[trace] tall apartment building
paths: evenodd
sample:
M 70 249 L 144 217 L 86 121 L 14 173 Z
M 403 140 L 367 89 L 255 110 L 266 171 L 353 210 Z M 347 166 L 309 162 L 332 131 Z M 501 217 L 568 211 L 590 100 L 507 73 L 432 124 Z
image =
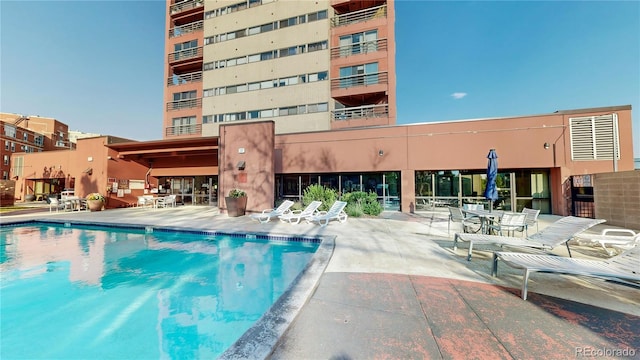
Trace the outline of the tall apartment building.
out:
M 217 136 L 221 122 L 274 120 L 277 134 L 396 124 L 395 88 L 395 56 L 393 0 L 341 0 L 319 1 L 263 0 L 228 1 L 216 0 L 167 0 L 167 18 L 165 110 L 163 138 Z

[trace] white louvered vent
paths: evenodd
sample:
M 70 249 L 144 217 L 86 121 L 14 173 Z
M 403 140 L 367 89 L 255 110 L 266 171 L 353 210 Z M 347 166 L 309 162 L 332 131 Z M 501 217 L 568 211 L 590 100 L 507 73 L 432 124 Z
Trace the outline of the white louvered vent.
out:
M 571 147 L 572 160 L 576 161 L 585 160 L 613 160 L 614 150 L 618 159 L 620 158 L 619 143 L 619 136 L 617 124 L 617 114 L 612 114 L 608 115 L 574 118 L 569 119 L 570 125 Z

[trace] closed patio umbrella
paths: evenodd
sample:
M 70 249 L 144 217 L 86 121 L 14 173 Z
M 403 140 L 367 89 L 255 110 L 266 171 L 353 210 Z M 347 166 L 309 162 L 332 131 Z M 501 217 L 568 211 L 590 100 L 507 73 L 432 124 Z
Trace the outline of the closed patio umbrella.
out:
M 497 155 L 495 149 L 491 149 L 487 156 L 488 160 L 487 175 L 487 181 L 485 190 L 484 197 L 490 201 L 489 211 L 492 211 L 493 206 L 493 202 L 498 199 L 498 193 L 497 188 L 496 181 L 498 170 Z

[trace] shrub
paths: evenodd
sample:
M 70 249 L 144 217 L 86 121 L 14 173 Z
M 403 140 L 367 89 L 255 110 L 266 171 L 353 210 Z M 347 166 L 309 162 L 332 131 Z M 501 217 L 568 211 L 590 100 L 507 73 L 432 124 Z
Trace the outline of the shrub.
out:
M 364 214 L 373 216 L 377 216 L 381 213 L 383 209 L 381 205 L 377 199 L 377 194 L 374 192 L 365 193 L 367 192 L 358 191 L 356 192 L 347 193 L 343 195 L 342 199 L 348 203 L 347 208 L 351 208 L 355 212 L 361 211 Z M 346 209 L 345 211 L 348 215 L 353 216 L 359 216 L 357 215 L 351 215 Z
M 360 217 L 365 214 L 364 213 L 362 207 L 359 203 L 351 203 L 346 206 L 344 211 L 348 216 L 353 217 Z
M 321 185 L 314 184 L 309 186 L 304 190 L 303 195 L 303 205 L 306 206 L 313 201 L 320 201 L 323 203 L 319 208 L 320 211 L 327 211 L 333 204 L 337 199 L 337 191 L 333 189 L 325 187 Z
M 228 196 L 232 198 L 237 198 L 244 197 L 246 196 L 246 192 L 242 190 L 238 189 L 231 189 Z
M 105 197 L 99 193 L 91 193 L 85 197 L 87 198 L 85 199 L 90 200 L 96 200 L 105 201 Z

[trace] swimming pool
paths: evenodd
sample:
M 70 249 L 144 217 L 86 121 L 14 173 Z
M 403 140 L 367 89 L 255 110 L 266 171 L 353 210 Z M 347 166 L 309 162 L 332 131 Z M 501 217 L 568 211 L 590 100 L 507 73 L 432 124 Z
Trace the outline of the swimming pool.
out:
M 220 356 L 263 316 L 308 265 L 320 243 L 320 239 L 274 237 L 266 235 L 224 234 L 202 231 L 177 231 L 173 229 L 104 227 L 77 224 L 29 223 L 2 227 L 0 234 L 0 269 L 2 273 L 0 314 L 2 359 L 21 358 L 137 358 L 214 358 Z

